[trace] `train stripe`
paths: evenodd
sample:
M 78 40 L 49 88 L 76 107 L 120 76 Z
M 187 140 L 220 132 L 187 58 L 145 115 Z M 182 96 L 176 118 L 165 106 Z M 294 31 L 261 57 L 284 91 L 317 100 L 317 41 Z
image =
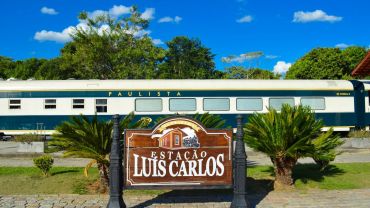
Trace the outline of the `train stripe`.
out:
M 33 116 L 0 116 L 0 130 L 28 130 L 35 129 L 52 130 L 59 124 L 64 121 L 69 120 L 71 116 L 67 115 L 57 115 L 43 116 L 35 115 Z M 356 113 L 315 113 L 316 117 L 324 121 L 325 126 L 353 126 L 353 122 L 356 118 Z M 227 121 L 227 126 L 234 127 L 236 126 L 236 114 L 220 114 L 221 117 Z M 161 117 L 165 116 L 167 115 L 136 115 L 134 119 L 139 119 L 142 117 L 150 117 L 154 121 Z M 112 118 L 112 115 L 98 115 L 99 119 L 108 120 Z M 248 119 L 251 114 L 243 114 L 245 123 Z M 366 113 L 366 118 L 370 120 L 370 113 Z M 92 117 L 91 115 L 87 117 Z
M 255 97 L 288 96 L 323 96 L 327 97 L 332 96 L 354 96 L 354 91 L 330 91 L 294 90 L 275 91 L 271 90 L 222 90 L 220 91 L 62 91 L 58 92 L 46 91 L 40 92 L 36 91 L 26 92 L 0 92 L 0 98 L 62 98 L 85 97 L 226 97 L 233 97 L 242 96 Z

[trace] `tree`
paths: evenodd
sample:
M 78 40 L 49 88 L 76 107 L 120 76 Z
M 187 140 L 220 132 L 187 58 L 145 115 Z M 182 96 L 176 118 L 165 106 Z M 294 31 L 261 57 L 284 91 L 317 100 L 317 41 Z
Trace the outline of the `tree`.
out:
M 14 63 L 12 59 L 7 57 L 1 56 L 0 57 L 0 78 L 1 78 L 5 79 L 9 77 L 8 75 L 14 68 Z
M 93 160 L 89 163 L 88 163 L 85 169 L 86 174 L 89 167 L 96 163 L 98 168 L 100 177 L 101 191 L 105 191 L 109 184 L 109 157 L 112 140 L 113 121 L 102 121 L 98 119 L 97 114 L 90 119 L 86 116 L 80 115 L 82 116 L 73 116 L 70 121 L 66 121 L 57 126 L 56 129 L 57 133 L 54 134 L 52 140 L 49 144 L 59 150 L 64 150 L 64 157 L 74 157 L 89 158 Z M 127 128 L 144 128 L 148 126 L 151 121 L 150 118 L 142 118 L 135 122 L 133 113 L 131 113 L 121 120 L 120 127 L 121 132 Z
M 312 50 L 297 61 L 295 62 L 286 74 L 286 79 L 351 79 L 350 73 L 366 54 L 366 50 L 365 48 L 353 46 L 346 49 L 342 50 L 338 48 L 317 48 Z
M 45 61 L 41 66 L 40 66 L 33 76 L 35 79 L 40 80 L 64 80 L 70 78 L 68 72 L 62 70 L 61 67 L 61 59 L 59 58 L 56 58 Z
M 344 60 L 348 63 L 348 66 L 345 70 L 344 68 L 344 73 L 348 74 L 352 74 L 351 73 L 367 54 L 367 50 L 363 47 L 356 46 L 352 46 L 343 50 L 342 52 Z
M 142 19 L 136 7 L 132 7 L 130 16 L 114 19 L 107 15 L 102 15 L 93 19 L 88 17 L 87 13 L 82 12 L 79 17 L 81 21 L 86 23 L 87 27 L 78 27 L 72 36 L 73 41 L 65 46 L 62 50 L 61 60 L 63 60 L 62 67 L 63 70 L 73 72 L 70 74 L 73 78 L 82 79 L 145 79 L 154 78 L 156 69 L 158 64 L 164 57 L 164 49 L 154 46 L 150 37 L 145 34 L 145 30 L 148 25 L 148 20 Z
M 255 68 L 247 69 L 241 66 L 233 66 L 225 69 L 225 71 L 224 78 L 229 79 L 278 79 L 282 76 L 279 74 L 274 74 L 274 73 L 270 71 L 257 68 Z
M 293 185 L 292 171 L 298 159 L 302 157 L 309 157 L 315 155 L 324 155 L 333 150 L 337 143 L 338 137 L 332 135 L 332 130 L 322 134 L 320 129 L 323 127 L 323 121 L 315 119 L 315 115 L 308 106 L 297 106 L 291 107 L 285 103 L 279 113 L 274 109 L 270 108 L 267 114 L 262 114 L 256 113 L 250 117 L 244 128 L 245 134 L 244 139 L 247 145 L 255 150 L 260 151 L 268 155 L 272 160 L 274 165 L 275 181 L 274 187 L 278 189 Z M 318 143 L 326 145 L 314 145 L 315 141 L 319 141 Z
M 346 62 L 343 58 L 340 48 L 318 48 L 314 49 L 294 63 L 290 68 L 286 74 L 286 79 L 341 79 L 344 74 L 343 69 L 347 67 Z
M 13 77 L 19 79 L 24 80 L 32 78 L 34 78 L 34 76 L 36 72 L 40 67 L 40 66 L 46 62 L 46 60 L 44 59 L 43 59 L 32 58 L 21 61 L 17 61 L 15 64 L 15 68 L 9 73 L 9 77 Z
M 199 39 L 190 39 L 184 36 L 179 36 L 174 38 L 170 41 L 166 43 L 168 47 L 164 61 L 159 68 L 158 77 L 164 79 L 209 79 L 215 76 L 220 75 L 215 72 L 215 64 L 213 60 L 214 56 L 209 48 L 207 48 L 201 43 Z

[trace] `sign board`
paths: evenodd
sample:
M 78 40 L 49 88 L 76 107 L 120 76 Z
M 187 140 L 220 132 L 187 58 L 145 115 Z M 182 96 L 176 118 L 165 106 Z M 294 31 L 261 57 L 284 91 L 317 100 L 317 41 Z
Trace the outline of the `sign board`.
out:
M 139 189 L 158 188 L 182 189 L 191 188 L 232 188 L 232 130 L 216 130 L 204 128 L 201 124 L 194 120 L 186 117 L 173 117 L 164 120 L 153 129 L 145 130 L 125 130 L 124 184 L 125 188 Z

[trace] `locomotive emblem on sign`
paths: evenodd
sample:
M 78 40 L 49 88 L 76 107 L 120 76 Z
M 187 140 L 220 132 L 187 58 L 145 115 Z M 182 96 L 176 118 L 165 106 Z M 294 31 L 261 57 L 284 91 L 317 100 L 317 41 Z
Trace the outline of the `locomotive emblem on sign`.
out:
M 181 129 L 179 128 L 173 129 L 169 129 L 165 130 L 162 134 L 158 134 L 152 135 L 152 138 L 158 138 L 159 146 L 159 147 L 171 149 L 192 148 L 199 148 L 200 146 L 197 135 L 196 134 L 194 130 L 188 127 L 186 127 Z
M 126 188 L 135 188 L 149 186 L 167 187 L 180 186 L 182 188 L 193 187 L 198 185 L 207 186 L 220 186 L 224 187 L 231 186 L 232 178 L 232 154 L 231 149 L 232 139 L 232 130 L 214 130 L 206 129 L 196 121 L 186 117 L 176 117 L 164 120 L 153 129 L 149 130 L 125 130 L 125 158 L 126 162 L 125 173 L 125 183 Z

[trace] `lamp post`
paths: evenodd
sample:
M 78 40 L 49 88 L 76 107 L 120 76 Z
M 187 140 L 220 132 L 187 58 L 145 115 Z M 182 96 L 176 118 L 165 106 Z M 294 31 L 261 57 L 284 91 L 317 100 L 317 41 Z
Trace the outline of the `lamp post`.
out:
M 231 205 L 232 208 L 244 208 L 248 207 L 246 196 L 246 160 L 247 156 L 246 155 L 245 148 L 243 140 L 242 117 L 241 115 L 238 115 L 236 119 L 237 119 L 236 145 L 235 149 L 234 158 L 235 162 L 234 163 L 235 167 L 233 170 L 235 171 L 233 175 L 234 175 L 234 182 L 233 199 Z
M 109 176 L 109 180 L 110 196 L 109 201 L 107 207 L 110 208 L 127 208 L 123 200 L 122 193 L 123 195 L 123 178 L 122 155 L 122 151 L 120 143 L 119 119 L 119 115 L 115 114 L 113 117 L 113 137 L 112 141 L 110 157 Z

